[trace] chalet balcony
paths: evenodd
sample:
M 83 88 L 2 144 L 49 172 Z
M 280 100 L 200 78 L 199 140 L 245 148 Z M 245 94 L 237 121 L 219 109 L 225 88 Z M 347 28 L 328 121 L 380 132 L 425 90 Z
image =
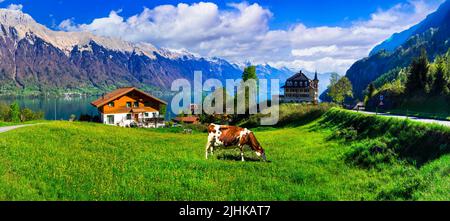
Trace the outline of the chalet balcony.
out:
M 150 117 L 139 117 L 134 119 L 133 123 L 134 124 L 130 126 L 134 126 L 142 128 L 155 128 L 164 127 L 165 125 L 165 121 L 164 117 L 158 116 L 152 116 Z

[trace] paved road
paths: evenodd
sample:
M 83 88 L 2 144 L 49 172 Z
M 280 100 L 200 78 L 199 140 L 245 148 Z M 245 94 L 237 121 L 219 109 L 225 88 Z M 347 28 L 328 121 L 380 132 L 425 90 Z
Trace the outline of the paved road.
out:
M 0 133 L 6 132 L 12 130 L 17 129 L 23 127 L 32 126 L 37 124 L 28 124 L 26 125 L 18 125 L 10 126 L 0 127 Z
M 408 117 L 400 115 L 396 115 L 383 113 L 378 113 L 378 115 L 382 116 L 393 117 L 402 119 L 406 119 L 407 118 L 411 120 L 426 123 L 434 123 L 450 127 L 450 121 L 442 120 L 438 120 L 421 118 L 409 116 Z M 359 113 L 370 114 L 376 114 L 375 112 L 361 111 L 359 111 Z

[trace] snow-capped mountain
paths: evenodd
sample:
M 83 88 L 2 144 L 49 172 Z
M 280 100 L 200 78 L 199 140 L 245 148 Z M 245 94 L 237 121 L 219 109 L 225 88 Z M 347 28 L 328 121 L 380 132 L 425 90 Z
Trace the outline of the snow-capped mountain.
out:
M 203 78 L 232 79 L 237 79 L 241 77 L 243 68 L 218 57 L 204 58 L 184 50 L 176 50 L 157 47 L 148 43 L 132 43 L 113 38 L 96 36 L 88 32 L 68 32 L 51 30 L 38 23 L 30 16 L 20 11 L 0 9 L 0 94 L 12 91 L 27 91 L 46 92 L 52 90 L 59 90 L 68 91 L 72 90 L 93 91 L 101 92 L 115 87 L 131 85 L 146 88 L 159 88 L 163 90 L 170 88 L 172 81 L 179 78 L 193 79 L 193 71 L 203 71 Z M 263 75 L 268 75 L 264 71 Z

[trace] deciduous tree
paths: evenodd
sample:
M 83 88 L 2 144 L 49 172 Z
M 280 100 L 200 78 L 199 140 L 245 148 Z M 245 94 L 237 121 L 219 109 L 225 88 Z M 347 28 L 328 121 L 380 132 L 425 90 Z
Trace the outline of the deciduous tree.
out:
M 347 97 L 353 97 L 353 89 L 352 85 L 350 81 L 347 77 L 343 77 L 337 80 L 336 79 L 338 78 L 332 76 L 331 83 L 329 87 L 329 91 L 328 94 L 332 99 L 335 103 L 342 104 Z

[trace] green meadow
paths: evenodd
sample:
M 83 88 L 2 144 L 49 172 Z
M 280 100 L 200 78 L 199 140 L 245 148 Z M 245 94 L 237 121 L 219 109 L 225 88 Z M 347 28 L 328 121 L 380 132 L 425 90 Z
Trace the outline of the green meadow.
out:
M 254 128 L 256 136 L 266 151 L 269 162 L 263 162 L 252 152 L 246 151 L 246 162 L 239 162 L 239 153 L 234 150 L 216 151 L 212 158 L 205 160 L 204 155 L 207 134 L 195 131 L 191 134 L 184 134 L 178 129 L 144 129 L 122 128 L 91 123 L 55 121 L 15 130 L 0 134 L 0 200 L 228 200 L 434 200 L 450 200 L 450 159 L 448 143 L 439 143 L 441 151 L 419 162 L 402 152 L 399 147 L 401 140 L 388 140 L 390 134 L 365 134 L 364 128 L 347 124 L 357 118 L 345 119 L 346 113 L 333 109 L 323 116 L 305 125 L 288 126 L 281 128 Z M 449 133 L 445 128 L 436 128 L 440 136 Z M 381 151 L 372 151 L 372 147 L 381 148 Z

